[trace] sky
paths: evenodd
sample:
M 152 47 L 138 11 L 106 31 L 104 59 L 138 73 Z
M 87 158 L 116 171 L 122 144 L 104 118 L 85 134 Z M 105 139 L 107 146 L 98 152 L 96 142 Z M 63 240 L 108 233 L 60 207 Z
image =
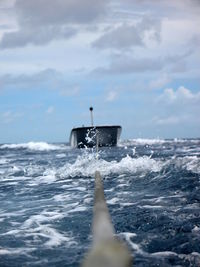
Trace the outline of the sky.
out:
M 16 143 L 34 141 L 59 142 L 68 142 L 71 128 L 90 124 L 89 106 L 94 106 L 94 125 L 122 125 L 122 139 L 135 138 L 200 138 L 200 0 L 55 0 L 0 0 L 0 143 Z

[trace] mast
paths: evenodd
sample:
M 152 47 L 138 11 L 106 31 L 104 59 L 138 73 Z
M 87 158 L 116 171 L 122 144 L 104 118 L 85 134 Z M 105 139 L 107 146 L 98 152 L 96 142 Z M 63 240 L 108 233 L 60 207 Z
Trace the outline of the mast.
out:
M 89 109 L 91 113 L 91 125 L 93 128 L 93 107 L 89 107 L 91 108 Z

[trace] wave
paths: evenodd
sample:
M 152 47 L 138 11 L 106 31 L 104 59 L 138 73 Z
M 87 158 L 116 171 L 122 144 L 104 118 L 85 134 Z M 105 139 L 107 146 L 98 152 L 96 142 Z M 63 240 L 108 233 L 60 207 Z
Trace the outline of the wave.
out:
M 73 237 L 70 232 L 64 232 L 64 233 L 54 228 L 54 222 L 63 218 L 64 216 L 65 215 L 58 210 L 52 211 L 45 210 L 35 215 L 31 215 L 28 219 L 25 220 L 21 226 L 17 229 L 6 232 L 2 235 L 4 236 L 15 235 L 15 237 L 20 238 L 25 237 L 30 238 L 31 236 L 34 240 L 38 240 L 44 238 L 47 240 L 43 244 L 44 246 L 49 247 L 56 247 L 61 245 L 62 244 L 69 246 L 76 244 Z M 13 254 L 13 251 L 9 250 L 1 250 L 1 247 L 0 249 L 0 255 L 3 254 Z M 24 250 L 24 247 L 19 250 Z
M 200 143 L 200 140 L 198 139 L 181 139 L 177 138 L 171 139 L 162 139 L 158 138 L 154 139 L 142 138 L 135 138 L 137 139 L 133 139 L 121 140 L 119 141 L 118 146 L 124 146 L 141 145 L 153 145 L 157 144 L 172 143 L 184 143 L 190 141 L 188 142 L 195 143 Z
M 166 140 L 162 139 L 150 139 L 136 138 L 138 139 L 133 139 L 121 140 L 119 141 L 118 146 L 129 146 L 139 144 L 143 145 L 148 144 L 148 145 L 157 144 L 161 144 L 166 142 Z
M 177 158 L 176 161 L 176 166 L 179 167 L 185 168 L 188 171 L 190 171 L 194 173 L 199 174 L 200 172 L 200 158 L 196 156 L 186 156 L 183 158 Z
M 112 174 L 122 174 L 142 172 L 159 172 L 162 168 L 164 163 L 161 161 L 157 161 L 146 156 L 141 157 L 137 158 L 132 158 L 128 155 L 123 158 L 119 162 L 115 161 L 107 161 L 103 159 L 96 159 L 96 154 L 86 154 L 86 153 L 81 156 L 78 156 L 75 162 L 71 164 L 67 163 L 59 169 L 59 177 L 65 177 L 86 176 L 93 177 L 96 170 L 100 171 L 103 176 L 106 176 Z
M 49 144 L 45 142 L 27 142 L 29 143 L 12 144 L 6 144 L 0 145 L 0 149 L 27 149 L 37 151 L 44 151 L 55 150 L 59 150 L 66 149 L 67 146 L 63 144 L 57 145 L 59 144 Z

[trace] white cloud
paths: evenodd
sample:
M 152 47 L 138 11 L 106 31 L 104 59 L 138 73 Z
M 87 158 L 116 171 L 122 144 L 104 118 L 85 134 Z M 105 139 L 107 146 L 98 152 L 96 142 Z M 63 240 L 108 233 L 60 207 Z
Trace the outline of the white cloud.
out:
M 177 116 L 170 116 L 168 117 L 161 117 L 163 118 L 158 117 L 154 117 L 152 121 L 154 124 L 159 125 L 171 125 L 180 123 L 182 120 L 182 118 Z
M 65 79 L 63 74 L 53 69 L 46 69 L 38 72 L 36 72 L 32 74 L 25 74 L 15 75 L 7 74 L 0 76 L 0 91 L 11 90 L 37 90 L 40 88 L 42 88 L 46 90 L 54 90 L 58 92 L 62 95 L 74 95 L 78 93 L 80 88 L 76 85 L 72 86 L 71 87 Z
M 171 80 L 169 77 L 169 75 L 168 75 L 165 73 L 163 74 L 156 79 L 151 81 L 150 80 L 149 87 L 151 89 L 160 89 L 167 85 Z
M 118 95 L 117 92 L 112 90 L 113 91 L 109 91 L 105 99 L 106 102 L 112 102 L 116 99 Z
M 196 93 L 191 93 L 193 92 L 183 86 L 181 86 L 176 90 L 169 88 L 165 89 L 162 95 L 161 95 L 157 98 L 157 102 L 162 102 L 168 104 L 176 104 L 180 103 L 184 104 L 189 103 L 193 103 L 200 104 L 200 91 Z
M 200 3 L 199 0 L 177 0 L 173 1 L 165 0 L 133 0 L 118 0 L 118 2 L 122 7 L 125 1 L 127 5 L 127 11 L 133 8 L 135 12 L 141 12 L 145 10 L 147 14 L 155 14 L 161 16 L 159 17 L 163 17 L 165 16 L 169 18 L 178 17 L 176 16 L 194 17 L 194 15 L 199 16 L 200 7 Z
M 7 111 L 1 114 L 1 120 L 2 122 L 7 124 L 10 123 L 14 122 L 15 120 L 23 116 L 23 114 L 18 112 L 14 112 L 9 110 L 10 111 Z
M 106 74 L 121 74 L 119 75 L 125 74 L 145 72 L 152 72 L 157 71 L 162 69 L 164 65 L 163 60 L 160 58 L 135 58 L 130 56 L 126 56 L 122 54 L 112 58 L 110 65 L 107 67 L 100 67 L 95 69 L 93 73 Z
M 71 96 L 78 95 L 80 91 L 80 89 L 79 85 L 72 85 L 70 86 L 66 86 L 60 89 L 59 88 L 60 95 L 65 96 Z
M 195 92 L 188 89 L 182 86 L 181 85 L 178 89 L 168 88 L 163 91 L 163 93 L 152 102 L 153 106 L 152 108 L 153 112 L 152 116 L 153 118 L 151 121 L 153 125 L 157 126 L 157 129 L 164 128 L 168 131 L 172 133 L 179 131 L 180 135 L 181 131 L 189 133 L 191 130 L 191 134 L 199 128 L 200 116 L 200 91 Z M 169 128 L 166 127 L 169 126 Z
M 31 74 L 25 74 L 15 75 L 7 74 L 0 76 L 0 90 L 5 90 L 10 88 L 21 89 L 30 89 L 37 88 L 38 85 L 46 84 L 46 87 L 48 87 L 48 84 L 52 85 L 57 82 L 56 81 L 60 79 L 60 73 L 52 69 L 47 69 Z
M 48 107 L 48 109 L 46 111 L 47 114 L 52 114 L 54 112 L 55 108 L 52 106 Z

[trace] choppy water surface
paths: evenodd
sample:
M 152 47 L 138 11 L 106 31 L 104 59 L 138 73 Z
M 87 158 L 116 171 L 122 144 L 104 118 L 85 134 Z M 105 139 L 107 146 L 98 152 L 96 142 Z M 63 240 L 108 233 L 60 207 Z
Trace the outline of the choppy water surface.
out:
M 81 260 L 91 243 L 91 227 L 95 170 L 99 170 L 104 178 L 104 185 L 107 202 L 117 234 L 121 238 L 126 240 L 134 257 L 134 266 L 200 266 L 200 140 L 151 140 L 138 139 L 123 141 L 115 148 L 105 148 L 100 150 L 99 160 L 97 160 L 94 151 L 73 149 L 66 144 L 29 143 L 21 144 L 0 144 L 0 266 L 78 266 Z

